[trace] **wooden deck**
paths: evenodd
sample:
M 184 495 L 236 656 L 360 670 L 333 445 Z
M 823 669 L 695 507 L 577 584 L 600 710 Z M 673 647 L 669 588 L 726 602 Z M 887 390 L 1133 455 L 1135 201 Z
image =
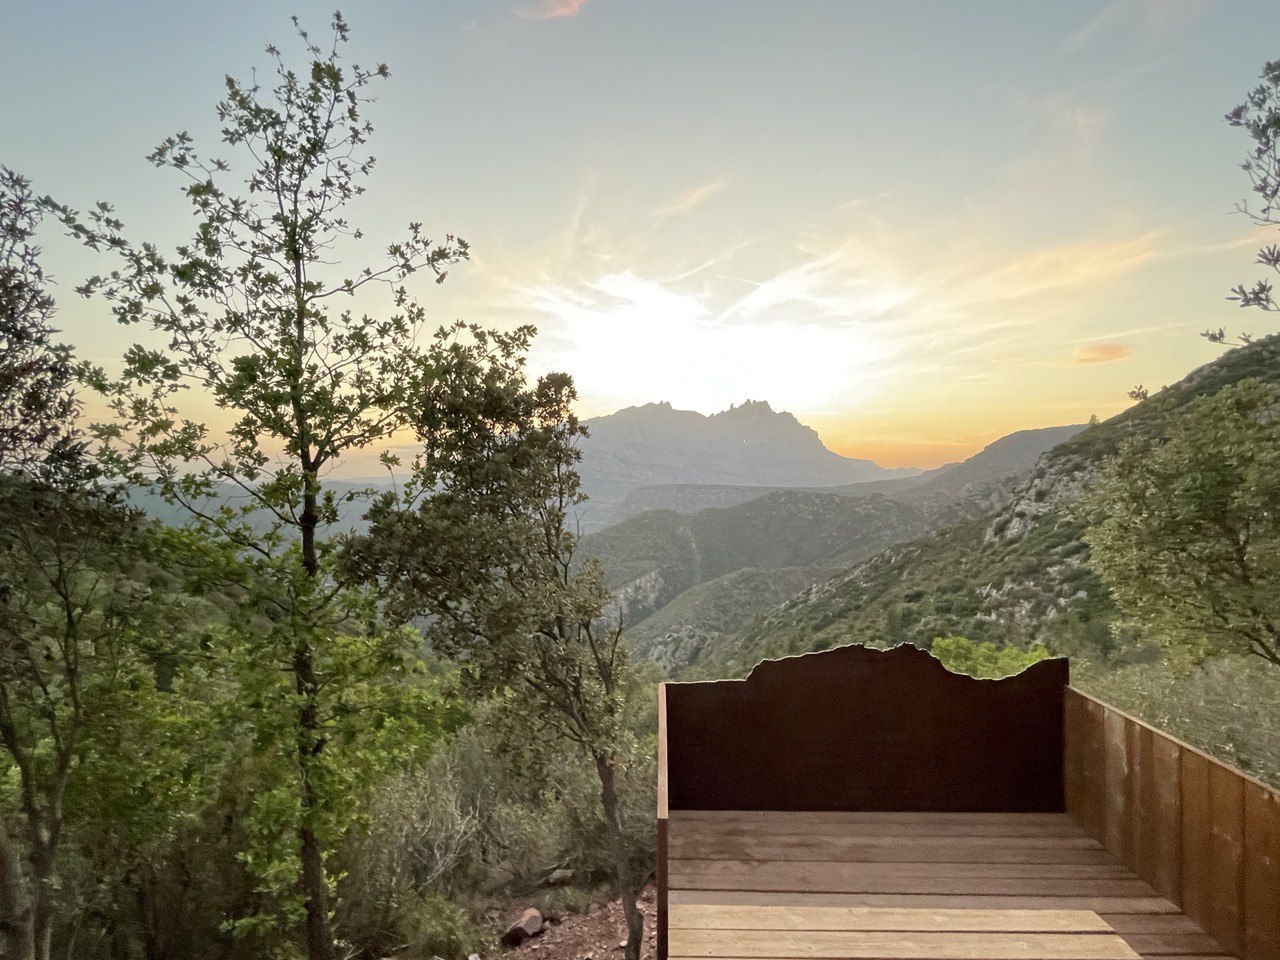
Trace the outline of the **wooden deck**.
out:
M 668 954 L 670 958 L 886 960 L 1104 960 L 1227 958 L 1230 954 L 1176 907 L 1133 873 L 1065 813 L 931 813 L 670 811 L 667 830 Z

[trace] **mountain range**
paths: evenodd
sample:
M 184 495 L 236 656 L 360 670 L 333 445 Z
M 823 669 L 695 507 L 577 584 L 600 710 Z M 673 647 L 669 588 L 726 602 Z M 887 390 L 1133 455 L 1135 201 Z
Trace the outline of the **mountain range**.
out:
M 985 514 L 1007 500 L 1017 479 L 1047 450 L 1083 429 L 1083 424 L 1020 432 L 996 441 L 967 461 L 918 475 L 815 489 L 692 484 L 638 488 L 636 493 L 670 505 L 665 509 L 645 510 L 583 539 L 581 551 L 600 560 L 634 650 L 673 671 L 684 670 L 759 615 L 801 590 L 893 544 L 911 540 L 956 521 Z M 699 507 L 709 501 L 728 505 Z
M 678 410 L 666 402 L 645 404 L 584 421 L 589 435 L 581 441 L 582 460 L 579 468 L 583 489 L 589 498 L 580 516 L 583 531 L 596 531 L 639 511 L 623 506 L 636 489 L 677 485 L 783 488 L 822 487 L 913 476 L 918 469 L 885 469 L 868 460 L 844 457 L 828 449 L 813 429 L 800 423 L 791 413 L 774 411 L 767 401 L 749 401 L 709 416 L 694 411 Z
M 1125 632 L 1113 629 L 1118 615 L 1106 587 L 1090 565 L 1083 524 L 1071 509 L 1106 460 L 1127 437 L 1142 443 L 1157 443 L 1169 424 L 1197 398 L 1248 377 L 1280 383 L 1280 335 L 1229 352 L 1109 420 L 1076 430 L 1051 446 L 1014 480 L 1008 494 L 991 498 L 992 507 L 896 543 L 852 563 L 756 617 L 722 632 L 699 649 L 695 675 L 742 675 L 761 659 L 859 641 L 880 645 L 908 642 L 927 647 L 935 637 L 955 634 L 998 643 L 1045 643 L 1055 652 L 1094 661 L 1115 657 Z M 1029 454 L 1035 445 L 1024 437 L 1020 445 Z M 959 466 L 937 478 L 959 477 Z

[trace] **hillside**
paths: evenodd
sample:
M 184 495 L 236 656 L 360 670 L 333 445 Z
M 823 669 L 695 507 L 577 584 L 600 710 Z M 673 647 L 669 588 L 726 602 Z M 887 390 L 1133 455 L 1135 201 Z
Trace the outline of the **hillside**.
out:
M 1102 463 L 1129 436 L 1152 440 L 1160 436 L 1166 423 L 1194 399 L 1248 376 L 1280 381 L 1280 336 L 1229 352 L 1110 420 L 1088 427 L 1049 450 L 1007 503 L 985 516 L 960 522 L 914 542 L 893 546 L 814 586 L 705 653 L 699 670 L 737 676 L 762 657 L 860 641 L 876 643 L 910 642 L 926 646 L 937 636 L 956 633 L 978 640 L 1045 643 L 1056 652 L 1105 659 L 1119 652 L 1110 627 L 1116 613 L 1105 588 L 1090 566 L 1081 523 L 1070 508 Z
M 762 487 L 819 487 L 914 475 L 918 470 L 885 469 L 868 460 L 846 458 L 826 448 L 815 431 L 799 422 L 791 413 L 774 411 L 766 401 L 750 401 L 711 416 L 675 409 L 668 403 L 653 403 L 585 421 L 589 434 L 582 442 L 580 472 L 584 490 L 590 498 L 581 515 L 584 530 L 599 530 L 620 518 L 619 509 L 629 492 L 639 487 L 678 484 Z
M 788 597 L 888 545 L 912 539 L 959 518 L 985 514 L 1013 493 L 1015 482 L 1045 450 L 1083 428 L 1068 426 L 1020 432 L 996 441 L 962 464 L 915 477 L 815 490 L 771 490 L 742 503 L 683 514 L 673 509 L 647 511 L 584 539 L 583 553 L 599 557 L 628 627 L 628 638 L 639 656 L 652 658 L 670 671 L 680 671 L 697 662 L 704 648 L 712 648 Z M 760 488 L 714 487 L 716 495 Z
M 624 607 L 629 621 L 636 624 L 689 588 L 744 568 L 778 569 L 819 565 L 831 569 L 873 553 L 886 543 L 916 535 L 926 529 L 923 515 L 912 507 L 877 496 L 859 498 L 784 489 L 735 507 L 706 509 L 687 516 L 671 511 L 650 511 L 583 539 L 582 552 L 601 560 L 607 583 Z

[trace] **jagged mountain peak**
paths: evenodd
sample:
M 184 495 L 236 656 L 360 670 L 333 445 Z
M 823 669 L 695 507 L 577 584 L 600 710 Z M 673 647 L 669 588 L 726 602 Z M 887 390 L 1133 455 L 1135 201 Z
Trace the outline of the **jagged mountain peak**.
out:
M 817 432 L 789 412 L 775 410 L 768 401 L 749 399 L 710 416 L 695 411 L 680 410 L 665 401 L 624 408 L 616 413 L 584 421 L 589 434 L 582 444 L 581 476 L 589 499 L 582 516 L 585 528 L 598 529 L 616 520 L 617 509 L 630 491 L 638 487 L 669 484 L 724 484 L 762 486 L 817 487 L 909 476 L 920 472 L 912 469 L 886 469 L 868 460 L 845 457 L 826 448 Z

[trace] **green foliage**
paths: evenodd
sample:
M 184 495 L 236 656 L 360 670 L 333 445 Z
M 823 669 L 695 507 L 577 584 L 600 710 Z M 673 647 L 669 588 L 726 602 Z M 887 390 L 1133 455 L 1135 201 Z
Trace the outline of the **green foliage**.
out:
M 414 486 L 434 493 L 416 503 L 386 498 L 371 515 L 370 535 L 352 541 L 346 563 L 355 578 L 380 583 L 388 606 L 400 618 L 425 617 L 424 631 L 436 651 L 457 659 L 471 688 L 504 697 L 510 711 L 522 718 L 522 730 L 542 731 L 576 749 L 594 765 L 600 784 L 600 802 L 629 928 L 627 960 L 638 960 L 643 918 L 634 904 L 639 888 L 629 862 L 619 797 L 619 765 L 632 749 L 625 725 L 627 658 L 620 626 L 612 627 L 603 620 L 608 597 L 598 561 L 576 562 L 577 539 L 568 519 L 584 499 L 579 489 L 577 440 L 585 434 L 570 406 L 577 396 L 568 377 L 553 373 L 528 386 L 518 357 L 495 339 L 495 351 L 485 358 L 458 349 L 442 372 L 439 389 L 426 394 L 415 427 L 424 452 L 415 460 Z M 483 382 L 483 389 L 470 393 L 456 389 L 452 381 Z M 477 377 L 487 360 L 487 376 Z
M 1280 61 L 1265 63 L 1260 77 L 1261 83 L 1249 92 L 1245 100 L 1226 115 L 1227 122 L 1232 126 L 1244 129 L 1253 141 L 1253 147 L 1241 166 L 1251 181 L 1253 191 L 1262 201 L 1260 208 L 1252 211 L 1244 201 L 1237 207 L 1257 224 L 1274 225 L 1280 223 L 1277 213 L 1277 196 L 1280 192 Z M 1242 284 L 1234 288 L 1229 299 L 1235 301 L 1242 307 L 1254 307 L 1268 311 L 1280 309 L 1274 298 L 1272 282 L 1262 279 L 1247 288 Z M 1273 244 L 1259 250 L 1256 262 L 1274 271 L 1280 271 L 1280 248 Z M 1212 342 L 1222 343 L 1227 341 L 1226 330 L 1206 330 L 1203 335 Z M 1249 334 L 1238 334 L 1237 341 L 1246 345 L 1254 340 Z
M 484 952 L 492 947 L 492 934 L 472 920 L 465 909 L 438 894 L 429 894 L 412 900 L 402 906 L 397 916 L 397 929 L 401 931 L 404 943 L 423 956 L 439 957 L 443 960 L 463 960 L 471 954 Z
M 1017 674 L 1032 664 L 1048 657 L 1050 653 L 1042 646 L 1036 645 L 1025 649 L 1012 646 L 1001 646 L 988 642 L 975 642 L 960 636 L 937 637 L 930 646 L 930 652 L 950 671 L 984 679 L 998 679 Z
M 494 701 L 479 708 L 476 723 L 460 731 L 422 766 L 386 779 L 373 791 L 367 830 L 351 838 L 342 856 L 346 871 L 338 926 L 344 938 L 376 955 L 392 952 L 396 944 L 409 944 L 426 953 L 405 923 L 404 908 L 441 895 L 466 905 L 491 896 L 538 899 L 540 884 L 555 867 L 572 867 L 580 890 L 612 885 L 616 868 L 607 829 L 600 815 L 600 785 L 594 765 L 584 753 L 530 731 L 523 714 L 506 701 Z M 655 768 L 651 685 L 636 679 L 629 684 L 629 751 L 618 760 L 620 816 L 633 869 L 643 875 L 652 869 L 654 853 L 653 813 Z
M 0 745 L 0 813 L 6 824 L 15 815 L 22 828 L 12 830 L 28 868 L 4 874 L 27 904 L 35 956 L 47 956 L 56 914 L 99 913 L 110 908 L 105 902 L 132 872 L 153 867 L 212 794 L 206 774 L 219 747 L 206 703 L 188 696 L 186 686 L 197 681 L 180 651 L 192 648 L 203 633 L 203 606 L 173 592 L 153 530 L 120 508 L 84 492 L 55 488 L 9 476 L 0 478 L 0 511 L 7 519 L 0 537 Z M 93 863 L 93 887 L 65 883 L 69 844 Z
M 1150 450 L 1131 442 L 1108 464 L 1087 506 L 1094 522 L 1088 534 L 1094 560 L 1126 616 L 1154 639 L 1186 648 L 1200 658 L 1214 651 L 1257 655 L 1280 667 L 1280 495 L 1280 387 L 1248 379 L 1200 400 L 1171 426 L 1168 439 Z
M 0 165 L 0 471 L 33 474 L 49 479 L 80 458 L 82 444 L 74 423 L 80 408 L 73 388 L 73 358 L 68 346 L 55 342 L 52 322 L 55 306 L 34 240 L 43 212 L 26 178 Z
M 75 236 L 119 259 L 118 267 L 83 284 L 82 293 L 104 297 L 122 324 L 143 324 L 160 336 L 127 349 L 119 378 L 91 368 L 83 373 L 115 413 L 113 421 L 94 427 L 104 465 L 119 481 L 157 493 L 188 512 L 189 589 L 211 588 L 235 597 L 226 622 L 208 638 L 207 655 L 234 692 L 221 719 L 248 729 L 249 748 L 258 764 L 254 795 L 241 823 L 244 866 L 256 880 L 258 898 L 230 927 L 286 954 L 295 933 L 313 960 L 335 957 L 328 905 L 335 877 L 325 858 L 359 817 L 361 801 L 372 782 L 393 767 L 416 761 L 448 725 L 447 711 L 422 677 L 418 633 L 382 623 L 375 590 L 344 577 L 337 551 L 343 513 L 361 514 L 374 499 L 373 491 L 327 487 L 323 477 L 342 459 L 413 427 L 427 397 L 442 390 L 457 392 L 463 405 L 478 383 L 451 378 L 457 353 L 480 358 L 468 371 L 483 378 L 490 346 L 513 354 L 524 349 L 532 332 L 524 329 L 488 341 L 483 331 L 454 326 L 427 337 L 426 315 L 408 285 L 420 273 L 442 282 L 448 266 L 467 257 L 467 244 L 448 235 L 437 244 L 415 222 L 368 267 L 336 264 L 333 249 L 356 250 L 362 233 L 347 221 L 345 208 L 364 191 L 374 161 L 363 153 L 372 129 L 362 115 L 370 83 L 388 77 L 387 67 L 347 66 L 341 56 L 348 25 L 335 13 L 331 44 L 324 50 L 299 28 L 307 65 L 295 70 L 276 47 L 267 47 L 275 75 L 272 86 L 229 79 L 218 113 L 231 161 L 207 156 L 185 132 L 166 139 L 149 159 L 179 175 L 196 220 L 194 237 L 168 257 L 157 246 L 132 242 L 108 205 L 99 204 L 84 217 L 49 202 Z M 231 418 L 225 432 L 203 422 L 189 405 L 193 393 Z M 452 427 L 467 432 L 475 408 L 466 407 Z M 432 490 L 429 481 L 410 488 L 415 497 Z

